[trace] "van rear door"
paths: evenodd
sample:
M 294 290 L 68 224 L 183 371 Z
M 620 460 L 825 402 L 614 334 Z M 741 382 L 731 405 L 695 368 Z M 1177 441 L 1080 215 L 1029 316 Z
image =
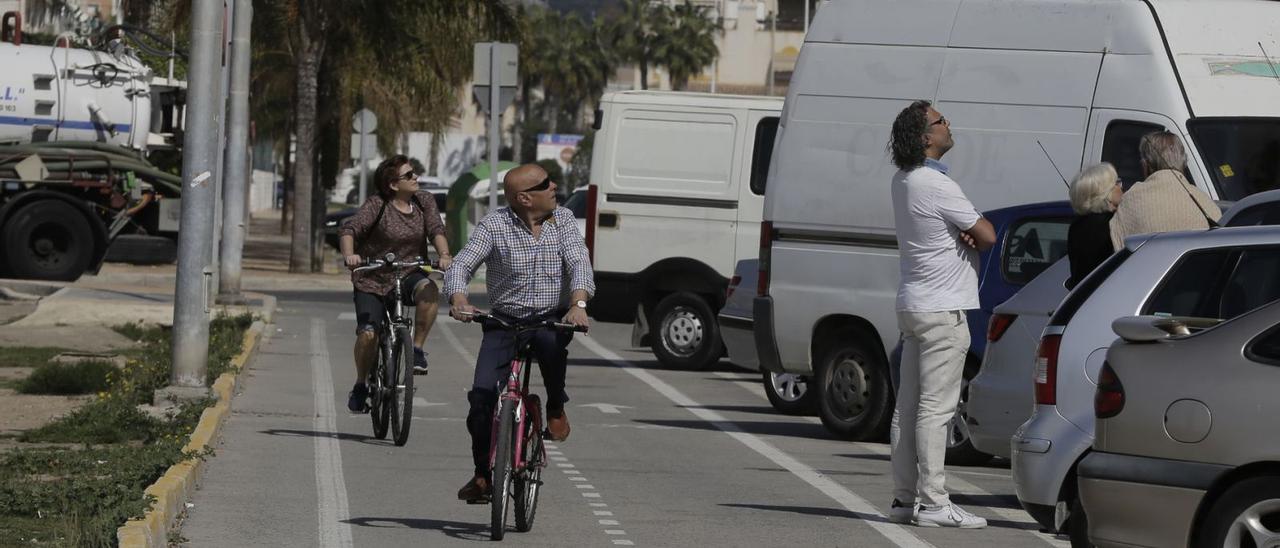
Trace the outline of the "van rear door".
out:
M 737 260 L 757 258 L 759 251 L 759 227 L 763 217 L 763 210 L 766 181 L 779 123 L 778 113 L 762 111 L 750 111 L 748 116 L 746 149 L 740 174 L 739 195 L 735 244 L 735 254 Z

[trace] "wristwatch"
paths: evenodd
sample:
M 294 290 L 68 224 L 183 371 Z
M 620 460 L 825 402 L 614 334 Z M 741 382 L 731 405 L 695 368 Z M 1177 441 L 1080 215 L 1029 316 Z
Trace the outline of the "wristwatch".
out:
M 584 310 L 587 308 L 587 304 L 585 300 L 578 300 L 573 304 L 577 307 Z

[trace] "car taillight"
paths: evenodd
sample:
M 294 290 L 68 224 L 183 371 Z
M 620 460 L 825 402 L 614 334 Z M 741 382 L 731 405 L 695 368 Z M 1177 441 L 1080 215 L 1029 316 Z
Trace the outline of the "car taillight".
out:
M 726 301 L 731 297 L 737 287 L 741 282 L 741 276 L 736 275 L 731 278 L 728 287 L 726 291 Z
M 1056 405 L 1056 384 L 1058 357 L 1062 335 L 1044 335 L 1040 342 L 1035 363 L 1035 380 L 1034 389 L 1035 403 L 1041 405 Z
M 764 296 L 768 295 L 770 280 L 771 245 L 773 236 L 772 221 L 762 221 L 760 229 L 760 240 L 759 263 L 757 290 L 757 296 Z
M 995 314 L 990 318 L 987 334 L 987 341 L 992 342 L 999 341 L 1017 317 L 1016 315 L 1008 314 Z
M 1104 362 L 1099 378 L 1094 404 L 1096 417 L 1100 419 L 1115 417 L 1123 410 L 1125 402 L 1125 394 L 1122 384 L 1109 363 Z
M 589 184 L 587 191 L 586 217 L 585 244 L 588 250 L 589 259 L 594 267 L 594 239 L 597 221 L 597 208 L 598 186 L 594 184 Z

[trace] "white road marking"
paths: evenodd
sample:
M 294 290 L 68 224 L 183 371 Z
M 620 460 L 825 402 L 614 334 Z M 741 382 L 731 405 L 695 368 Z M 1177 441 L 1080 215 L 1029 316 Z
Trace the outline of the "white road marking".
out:
M 453 332 L 448 322 L 437 322 L 436 324 L 444 335 L 452 347 L 465 359 L 465 363 L 474 370 L 476 360 L 476 356 L 469 351 L 462 343 L 460 339 Z
M 338 314 L 337 321 L 355 321 L 357 317 L 355 312 L 346 312 Z
M 414 397 L 413 402 L 414 407 L 426 407 L 435 406 L 448 405 L 448 403 L 440 402 L 429 402 L 423 397 Z
M 631 409 L 632 407 L 623 405 L 619 405 L 604 403 L 594 403 L 590 404 L 580 404 L 578 407 L 594 408 L 605 414 L 620 414 L 620 409 Z
M 317 435 L 314 439 L 316 485 L 318 497 L 318 520 L 319 546 L 351 547 L 353 543 L 350 525 L 346 521 L 349 517 L 348 501 L 343 472 L 341 453 L 337 432 L 332 373 L 327 348 L 327 338 L 323 319 L 312 317 L 310 335 L 311 360 L 313 379 L 313 392 L 315 403 L 314 431 L 329 435 Z
M 677 405 L 688 408 L 691 413 L 783 468 L 834 500 L 847 510 L 860 514 L 879 517 L 886 520 L 863 520 L 867 525 L 899 547 L 931 547 L 932 545 L 902 526 L 888 522 L 879 510 L 860 496 L 754 435 L 743 431 L 735 424 L 716 412 L 705 408 L 699 403 L 650 373 L 633 365 L 588 336 L 578 338 L 591 351 L 640 380 Z
M 1025 531 L 1053 546 L 1063 548 L 1069 547 L 1070 543 L 1039 531 L 1039 526 L 1024 511 L 1000 507 L 983 507 L 1004 519 L 1015 523 L 1028 524 L 1036 527 Z M 947 470 L 947 483 L 956 487 L 963 491 L 986 495 L 991 495 L 991 493 L 957 476 L 956 474 L 967 474 L 1009 479 L 1009 475 L 1002 475 L 961 470 Z M 715 375 L 729 380 L 767 401 L 762 383 L 749 381 L 725 372 L 716 372 Z M 883 444 L 856 442 L 856 446 L 869 452 L 884 456 L 891 455 L 891 448 Z M 797 417 L 812 423 L 820 424 L 821 420 L 815 417 Z

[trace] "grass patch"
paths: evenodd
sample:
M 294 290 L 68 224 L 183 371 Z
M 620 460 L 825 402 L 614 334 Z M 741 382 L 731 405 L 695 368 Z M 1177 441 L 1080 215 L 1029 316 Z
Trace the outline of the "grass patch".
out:
M 115 530 L 128 519 L 142 516 L 152 503 L 142 491 L 162 475 L 168 467 L 186 458 L 205 456 L 186 454 L 182 451 L 203 410 L 214 402 L 210 399 L 184 404 L 171 416 L 158 419 L 137 410 L 137 405 L 150 400 L 155 390 L 167 385 L 171 361 L 171 330 L 137 325 L 120 327 L 116 330 L 143 344 L 127 353 L 126 367 L 107 371 L 105 392 L 76 411 L 41 428 L 23 433 L 18 440 L 25 442 L 75 443 L 77 448 L 20 448 L 0 455 L 0 546 L 12 539 L 25 539 L 21 545 L 31 545 L 36 538 L 42 546 L 115 546 Z M 244 332 L 253 320 L 248 314 L 236 317 L 219 317 L 210 324 L 209 380 L 230 369 L 230 360 L 240 352 Z
M 0 367 L 27 367 L 36 368 L 46 364 L 56 355 L 71 351 L 66 349 L 46 347 L 2 347 L 0 351 Z
M 98 360 L 90 360 L 73 363 L 61 363 L 51 362 L 37 368 L 27 377 L 16 385 L 17 391 L 24 394 L 70 395 L 92 394 L 105 391 L 108 387 L 110 373 L 115 371 L 115 366 L 109 362 Z

